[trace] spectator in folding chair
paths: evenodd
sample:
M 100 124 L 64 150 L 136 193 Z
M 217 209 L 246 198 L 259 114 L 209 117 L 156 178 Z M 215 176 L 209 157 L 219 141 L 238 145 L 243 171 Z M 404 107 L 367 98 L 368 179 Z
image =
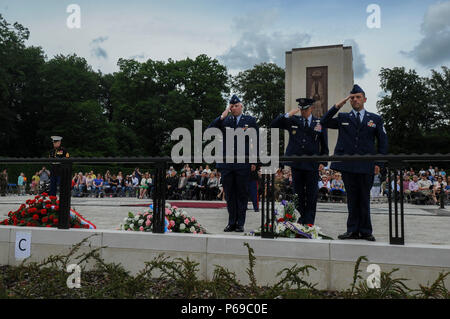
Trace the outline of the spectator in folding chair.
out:
M 197 180 L 197 185 L 195 189 L 195 196 L 197 199 L 198 200 L 203 200 L 206 196 L 206 190 L 208 181 L 208 177 L 206 172 L 202 172 L 200 176 Z
M 149 174 L 147 173 L 145 173 L 143 177 L 141 179 L 140 186 L 140 190 L 139 199 L 143 199 L 146 194 L 147 194 L 149 186 L 148 186 L 147 182 L 147 178 L 149 178 Z
M 428 179 L 426 174 L 424 174 L 421 176 L 421 180 L 418 181 L 419 189 L 420 193 L 425 197 L 420 199 L 423 200 L 428 200 L 431 198 L 435 204 L 437 203 L 437 199 L 434 197 L 433 196 L 433 186 L 432 182 Z
M 133 185 L 133 181 L 131 175 L 127 175 L 124 180 L 125 196 L 128 197 L 134 197 L 133 194 L 134 189 Z
M 420 194 L 418 181 L 418 177 L 417 175 L 413 175 L 413 180 L 409 182 L 407 190 L 405 190 L 405 194 L 407 194 L 410 198 L 411 202 L 415 202 L 418 197 L 420 197 Z
M 206 189 L 206 198 L 207 200 L 211 200 L 214 199 L 215 196 L 217 196 L 219 182 L 215 174 L 216 173 L 210 173 L 209 176 Z
M 328 177 L 325 175 L 321 177 L 321 180 L 319 180 L 318 185 L 319 191 L 318 189 L 319 195 L 321 200 L 326 201 L 327 201 L 330 193 L 331 187 L 329 180 L 328 182 Z
M 121 171 L 120 170 L 117 176 L 118 183 L 117 190 L 117 195 L 124 198 L 126 189 L 125 186 L 125 179 Z
M 114 173 L 109 180 L 111 190 L 110 195 L 110 197 L 115 197 L 117 196 L 117 192 L 119 184 L 119 180 L 118 180 L 116 175 Z
M 344 202 L 345 200 L 346 195 L 343 181 L 341 177 L 341 174 L 337 172 L 336 174 L 335 172 L 334 178 L 331 183 L 330 197 L 332 201 L 337 201 Z
M 86 176 L 86 193 L 88 197 L 96 195 L 95 194 L 95 187 L 93 183 L 95 176 L 92 171 Z
M 180 178 L 179 178 L 177 187 L 178 189 L 178 191 L 181 195 L 186 189 L 186 187 L 188 179 L 186 176 L 186 172 L 184 170 L 181 174 Z
M 83 194 L 86 187 L 86 178 L 87 177 L 83 176 L 82 172 L 79 172 L 76 178 L 75 184 L 74 186 L 75 196 L 77 197 L 81 197 Z
M 95 193 L 95 197 L 104 197 L 104 193 L 103 189 L 104 181 L 101 174 L 98 174 L 96 178 L 94 179 L 93 184 Z
M 437 178 L 437 179 L 433 184 L 433 195 L 436 199 L 440 198 L 441 194 L 441 190 L 445 192 L 445 188 L 447 185 L 446 181 L 445 181 L 441 175 L 440 174 Z M 440 201 L 438 199 L 436 203 L 438 205 L 440 205 Z

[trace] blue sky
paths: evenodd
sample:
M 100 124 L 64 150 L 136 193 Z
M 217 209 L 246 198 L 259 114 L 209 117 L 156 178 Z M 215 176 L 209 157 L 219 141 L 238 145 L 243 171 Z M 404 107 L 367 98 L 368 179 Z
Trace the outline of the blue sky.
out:
M 29 28 L 31 35 L 28 44 L 42 46 L 49 59 L 57 54 L 76 54 L 86 58 L 95 70 L 99 69 L 106 74 L 117 71 L 117 59 L 122 58 L 134 58 L 142 62 L 150 58 L 158 60 L 192 58 L 203 53 L 220 60 L 233 75 L 260 62 L 274 62 L 284 68 L 284 52 L 299 47 L 344 44 L 353 46 L 355 81 L 364 88 L 368 96 L 367 109 L 376 113 L 376 101 L 381 92 L 378 75 L 381 68 L 399 66 L 416 69 L 420 75 L 428 76 L 431 69 L 439 69 L 441 65 L 450 66 L 450 1 L 422 0 L 368 1 L 346 0 L 301 1 L 285 0 L 271 1 L 267 0 L 259 1 L 169 0 L 165 1 L 131 0 L 124 1 L 46 0 L 38 1 L 0 0 L 0 13 L 11 23 L 16 21 Z M 67 6 L 73 3 L 81 7 L 81 29 L 70 29 L 66 26 Z M 381 10 L 381 29 L 369 29 L 365 23 L 369 14 L 365 9 L 371 4 L 377 4 Z

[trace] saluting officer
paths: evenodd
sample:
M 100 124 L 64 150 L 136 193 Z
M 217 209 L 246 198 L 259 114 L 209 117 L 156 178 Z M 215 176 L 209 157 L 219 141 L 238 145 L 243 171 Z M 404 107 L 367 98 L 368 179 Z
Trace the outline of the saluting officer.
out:
M 229 216 L 228 223 L 224 230 L 226 232 L 234 231 L 239 232 L 244 232 L 244 227 L 248 202 L 248 184 L 250 172 L 250 163 L 217 163 L 217 167 L 221 173 L 221 179 L 225 194 Z M 234 94 L 229 102 L 229 105 L 221 115 L 211 122 L 208 128 L 213 127 L 218 128 L 222 131 L 223 137 L 223 155 L 226 156 L 226 128 L 231 128 L 237 130 L 245 130 L 252 128 L 258 131 L 258 127 L 255 118 L 251 116 L 243 114 L 243 106 L 239 98 Z M 249 140 L 245 137 L 245 155 L 249 157 L 249 152 L 251 145 Z M 238 146 L 236 136 L 234 136 L 234 159 L 236 160 Z
M 289 132 L 289 142 L 285 154 L 286 156 L 317 155 L 328 155 L 327 133 L 320 123 L 320 119 L 316 118 L 312 115 L 312 106 L 315 101 L 314 99 L 302 98 L 296 100 L 300 106 L 286 114 L 282 114 L 272 121 L 271 127 L 284 129 Z M 292 174 L 295 193 L 298 195 L 297 209 L 301 216 L 298 221 L 300 224 L 314 224 L 315 220 L 316 208 L 318 192 L 319 166 L 319 162 L 308 162 L 303 161 L 289 163 L 292 168 Z M 296 115 L 301 111 L 301 116 Z
M 387 135 L 381 117 L 364 109 L 364 105 L 367 100 L 365 93 L 359 85 L 354 85 L 350 95 L 332 107 L 321 119 L 321 123 L 328 128 L 338 129 L 338 138 L 335 150 L 335 155 L 354 155 L 374 154 L 378 153 L 387 155 L 388 147 Z M 335 162 L 331 164 L 331 169 L 342 172 L 343 181 L 347 192 L 347 203 L 349 215 L 347 221 L 347 232 L 338 236 L 339 239 L 364 239 L 375 242 L 375 238 L 372 233 L 372 227 L 370 215 L 370 191 L 373 184 L 374 177 L 375 163 L 370 161 L 364 161 L 362 162 Z M 336 114 L 349 99 L 353 110 L 348 113 L 339 113 L 337 117 L 333 118 Z M 377 139 L 377 149 L 375 143 Z
M 61 165 L 57 163 L 52 163 L 51 167 L 50 182 L 50 191 L 49 196 L 56 196 L 57 187 L 60 183 L 61 179 Z M 53 141 L 53 148 L 49 154 L 49 158 L 69 158 L 69 154 L 61 145 L 62 137 L 58 136 L 50 136 Z

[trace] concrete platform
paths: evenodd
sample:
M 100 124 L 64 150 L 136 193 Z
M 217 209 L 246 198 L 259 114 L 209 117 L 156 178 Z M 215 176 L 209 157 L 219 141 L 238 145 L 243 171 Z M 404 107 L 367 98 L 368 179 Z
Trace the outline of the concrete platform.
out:
M 359 256 L 367 256 L 369 263 L 362 263 L 360 267 L 363 280 L 372 273 L 366 272 L 368 264 L 377 263 L 383 272 L 388 272 L 395 268 L 400 268 L 393 278 L 408 278 L 408 288 L 417 289 L 419 284 L 429 285 L 438 277 L 439 273 L 450 271 L 450 245 L 431 245 L 409 244 L 402 246 L 395 246 L 377 242 L 361 242 L 355 241 L 292 239 L 280 238 L 275 240 L 256 237 L 223 235 L 161 234 L 107 230 L 94 230 L 76 229 L 64 230 L 26 227 L 0 226 L 0 264 L 18 265 L 21 261 L 15 258 L 16 232 L 31 232 L 31 257 L 27 262 L 40 261 L 52 255 L 68 252 L 71 245 L 78 243 L 84 238 L 96 234 L 82 247 L 81 252 L 87 252 L 89 243 L 93 248 L 101 247 L 100 252 L 102 258 L 109 263 L 119 263 L 133 275 L 143 269 L 146 262 L 163 253 L 170 258 L 189 258 L 199 263 L 198 278 L 211 280 L 216 266 L 220 265 L 234 272 L 238 280 L 245 284 L 250 283 L 246 270 L 249 266 L 247 249 L 243 243 L 247 243 L 253 248 L 256 259 L 255 276 L 259 285 L 272 284 L 278 281 L 276 274 L 286 267 L 309 265 L 314 266 L 317 270 L 312 270 L 306 280 L 312 283 L 317 283 L 319 289 L 338 290 L 348 289 L 352 281 L 355 262 Z M 446 285 L 450 284 L 450 278 L 446 278 Z
M 437 245 L 450 244 L 450 208 L 442 210 L 435 206 L 422 206 L 405 204 L 405 243 L 433 244 Z M 145 199 L 141 200 L 134 198 L 72 198 L 72 206 L 100 229 L 105 230 L 116 230 L 128 212 L 136 213 L 145 209 L 144 207 L 135 207 L 131 205 L 151 203 L 151 200 Z M 316 224 L 321 227 L 324 232 L 334 238 L 339 234 L 345 232 L 346 228 L 347 210 L 346 204 L 336 203 L 318 203 L 316 218 Z M 221 234 L 229 236 L 242 236 L 242 233 L 224 233 L 223 228 L 227 225 L 228 215 L 226 208 L 209 209 L 201 208 L 183 208 L 188 214 L 197 218 L 201 224 L 205 226 L 210 234 Z M 388 207 L 387 203 L 372 203 L 371 208 L 371 213 L 374 235 L 378 242 L 389 242 L 389 234 Z M 15 210 L 23 203 L 33 196 L 11 196 L 7 197 L 0 197 L 0 220 L 5 218 L 10 210 Z M 245 231 L 248 232 L 259 227 L 261 218 L 260 212 L 255 214 L 250 203 L 246 218 Z M 360 240 L 355 240 L 351 242 L 365 242 Z M 175 203 L 178 201 L 169 201 Z

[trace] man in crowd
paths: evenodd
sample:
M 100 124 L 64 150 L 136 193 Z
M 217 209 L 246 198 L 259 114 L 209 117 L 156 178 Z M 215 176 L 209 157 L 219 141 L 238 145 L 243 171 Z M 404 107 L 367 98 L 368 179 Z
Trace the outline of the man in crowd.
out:
M 388 148 L 388 143 L 386 134 L 381 117 L 364 109 L 364 105 L 367 100 L 365 93 L 358 85 L 354 85 L 349 96 L 336 104 L 322 117 L 321 122 L 326 128 L 338 129 L 338 138 L 335 150 L 335 155 L 351 155 L 355 154 L 360 155 L 381 153 L 382 154 L 387 154 Z M 369 241 L 376 241 L 372 233 L 372 226 L 370 216 L 370 191 L 373 185 L 375 164 L 369 161 L 361 162 L 336 162 L 332 163 L 330 168 L 341 172 L 347 194 L 347 203 L 349 215 L 347 221 L 347 231 L 337 237 L 340 239 L 365 239 Z M 353 110 L 348 113 L 339 113 L 337 117 L 333 118 L 346 103 L 350 99 Z

